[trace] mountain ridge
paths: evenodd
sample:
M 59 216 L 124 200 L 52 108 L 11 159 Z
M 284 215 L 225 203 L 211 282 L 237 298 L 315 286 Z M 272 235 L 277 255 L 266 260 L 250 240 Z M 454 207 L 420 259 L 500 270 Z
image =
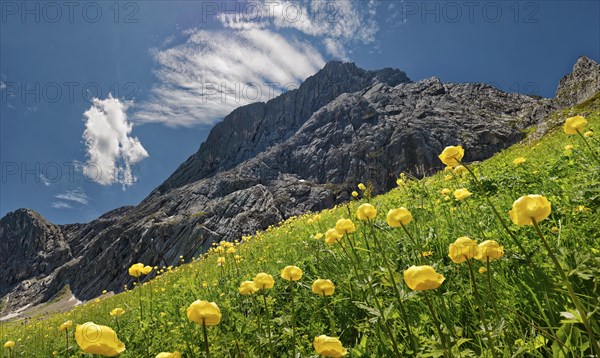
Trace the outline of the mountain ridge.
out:
M 206 249 L 212 242 L 235 239 L 265 228 L 293 215 L 326 208 L 349 199 L 349 192 L 356 181 L 371 181 L 381 192 L 393 187 L 397 175 L 404 171 L 423 176 L 440 167 L 435 155 L 446 145 L 457 144 L 481 148 L 478 152 L 468 151 L 467 161 L 482 160 L 524 138 L 524 128 L 539 123 L 551 111 L 568 103 L 575 104 L 600 90 L 600 65 L 582 56 L 577 62 L 572 73 L 561 79 L 556 98 L 538 100 L 528 96 L 503 92 L 488 85 L 444 83 L 434 77 L 412 83 L 403 71 L 388 69 L 373 71 L 361 70 L 353 64 L 331 63 L 288 95 L 283 95 L 264 104 L 253 104 L 236 109 L 212 130 L 206 142 L 163 183 L 137 206 L 117 208 L 86 224 L 53 225 L 32 210 L 19 209 L 0 219 L 0 260 L 10 263 L 1 269 L 0 297 L 4 297 L 3 312 L 8 312 L 26 304 L 44 302 L 68 284 L 77 298 L 88 299 L 98 296 L 103 289 L 118 291 L 131 280 L 121 274 L 133 261 L 166 266 L 177 264 L 181 254 L 187 260 Z M 238 129 L 237 139 L 220 148 L 210 144 Z M 355 74 L 350 81 L 333 86 L 322 78 L 348 79 L 347 73 Z M 216 167 L 204 168 L 204 161 L 214 161 Z M 269 102 L 273 112 L 260 114 Z

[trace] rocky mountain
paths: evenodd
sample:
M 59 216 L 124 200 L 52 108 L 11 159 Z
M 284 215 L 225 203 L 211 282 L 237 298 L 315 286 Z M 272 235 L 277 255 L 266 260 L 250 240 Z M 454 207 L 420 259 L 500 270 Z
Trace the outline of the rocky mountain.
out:
M 420 176 L 442 168 L 436 156 L 446 145 L 461 144 L 467 148 L 466 161 L 482 160 L 523 139 L 523 129 L 542 122 L 547 114 L 559 108 L 576 104 L 600 91 L 600 70 L 598 64 L 582 56 L 574 66 L 574 71 L 561 80 L 555 99 L 538 99 L 520 94 L 506 93 L 487 85 L 443 83 L 435 77 L 412 83 L 400 70 L 365 71 L 350 63 L 332 62 L 297 88 L 266 103 L 256 103 L 236 109 L 213 128 L 205 143 L 162 184 L 137 206 L 116 209 L 87 224 L 53 225 L 32 210 L 22 209 L 10 213 L 0 220 L 0 295 L 4 300 L 0 309 L 5 312 L 47 300 L 68 284 L 76 297 L 83 300 L 95 297 L 103 290 L 119 291 L 132 280 L 126 273 L 127 267 L 136 261 L 156 265 L 174 265 L 182 254 L 186 260 L 202 252 L 215 241 L 236 239 L 303 212 L 320 210 L 347 200 L 357 181 L 372 182 L 377 192 L 390 190 L 401 171 Z

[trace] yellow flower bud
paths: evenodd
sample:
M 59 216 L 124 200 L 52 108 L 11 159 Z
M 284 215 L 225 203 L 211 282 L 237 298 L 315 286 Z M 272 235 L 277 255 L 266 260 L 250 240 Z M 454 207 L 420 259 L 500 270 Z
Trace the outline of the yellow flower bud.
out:
M 124 309 L 120 308 L 116 308 L 112 310 L 110 310 L 112 311 L 108 314 L 113 317 L 117 317 L 123 315 L 126 311 Z
M 326 357 L 343 357 L 349 352 L 343 347 L 341 342 L 337 338 L 331 337 L 325 335 L 321 335 L 314 338 L 314 347 L 316 352 L 320 355 Z
M 475 257 L 478 253 L 478 249 L 477 242 L 465 236 L 466 237 L 460 237 L 453 243 L 449 245 L 449 256 L 453 262 L 457 263 L 461 263 L 471 258 Z
M 162 352 L 157 355 L 156 358 L 181 358 L 181 353 L 177 351 L 176 351 L 172 353 L 168 352 Z
M 258 287 L 255 285 L 254 281 L 245 281 L 241 283 L 239 288 L 238 291 L 241 295 L 249 295 L 253 294 L 258 291 Z
M 533 225 L 532 217 L 537 222 L 544 220 L 551 214 L 551 205 L 545 197 L 540 195 L 526 195 L 516 200 L 513 204 L 512 209 L 508 213 L 513 223 L 517 225 Z
M 255 276 L 254 281 L 255 285 L 260 289 L 268 289 L 273 288 L 274 284 L 274 280 L 272 276 L 272 275 L 265 273 L 260 273 Z
M 63 331 L 67 330 L 71 328 L 73 323 L 72 320 L 68 320 L 59 326 L 59 330 L 62 331 Z
M 88 322 L 81 325 L 76 325 L 75 335 L 75 339 L 80 348 L 86 353 L 97 354 L 110 357 L 116 356 L 126 350 L 124 343 L 119 340 L 115 331 L 107 326 L 98 325 L 92 322 Z
M 478 245 L 478 251 L 476 255 L 475 254 L 475 259 L 485 262 L 489 259 L 490 261 L 498 259 L 504 256 L 504 250 L 503 246 L 500 246 L 496 241 L 492 240 L 486 240 Z
M 207 326 L 213 326 L 217 325 L 220 321 L 222 316 L 219 308 L 216 303 L 203 300 L 195 300 L 187 309 L 187 316 L 190 321 L 200 324 L 204 324 Z
M 447 146 L 443 151 L 438 157 L 444 164 L 448 166 L 455 167 L 459 165 L 464 155 L 464 149 L 460 146 Z
M 289 281 L 297 281 L 301 279 L 302 275 L 302 271 L 299 267 L 295 266 L 286 266 L 281 272 L 281 277 L 286 280 Z
M 341 234 L 349 234 L 355 232 L 355 227 L 353 223 L 350 219 L 340 219 L 336 222 L 335 229 Z
M 11 340 L 9 340 L 4 343 L 4 348 L 8 348 L 12 349 L 15 345 L 15 342 Z
M 519 157 L 513 160 L 513 164 L 518 165 L 522 164 L 526 162 L 526 158 L 523 157 Z
M 465 188 L 461 188 L 454 191 L 454 195 L 455 199 L 460 201 L 465 199 L 471 196 L 472 194 L 469 190 Z
M 335 289 L 335 285 L 328 279 L 318 279 L 313 282 L 312 287 L 312 292 L 318 295 L 325 296 L 329 296 L 334 294 Z
M 377 214 L 377 210 L 376 209 L 373 205 L 366 203 L 361 205 L 360 205 L 356 212 L 356 215 L 358 219 L 362 221 L 366 221 L 367 219 L 371 220 L 375 218 Z
M 445 279 L 443 275 L 437 273 L 433 267 L 428 265 L 422 266 L 412 266 L 404 271 L 404 280 L 408 287 L 416 291 L 435 289 L 441 286 Z
M 143 274 L 144 268 L 144 264 L 140 263 L 135 263 L 137 264 L 133 264 L 128 270 L 129 275 L 133 276 L 134 277 L 139 277 Z
M 407 209 L 403 207 L 398 208 L 389 210 L 387 215 L 386 220 L 389 226 L 395 227 L 399 227 L 403 225 L 405 226 L 409 224 L 413 219 L 411 212 Z
M 566 119 L 566 120 L 563 128 L 565 133 L 571 135 L 579 133 L 577 132 L 582 132 L 587 123 L 587 121 L 584 117 L 580 116 L 576 116 Z
M 342 239 L 342 235 L 334 228 L 327 230 L 325 235 L 326 237 L 325 243 L 330 244 L 330 245 L 335 243 Z
M 366 190 L 366 186 L 362 183 L 359 183 L 357 187 L 361 190 L 364 191 Z

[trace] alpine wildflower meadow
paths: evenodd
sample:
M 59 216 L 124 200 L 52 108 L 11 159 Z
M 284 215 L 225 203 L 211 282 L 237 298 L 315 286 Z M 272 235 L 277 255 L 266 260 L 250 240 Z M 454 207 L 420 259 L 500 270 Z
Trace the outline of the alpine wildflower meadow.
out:
M 438 156 L 445 169 L 420 179 L 404 173 L 397 178 L 398 187 L 385 194 L 373 196 L 374 188 L 367 178 L 348 194 L 352 201 L 318 213 L 305 213 L 235 242 L 213 243 L 207 252 L 175 267 L 156 267 L 134 262 L 121 274 L 132 276 L 126 291 L 92 300 L 65 312 L 1 323 L 2 357 L 17 357 L 321 357 L 600 357 L 600 214 L 600 179 L 599 142 L 592 133 L 600 124 L 600 99 L 598 95 L 584 104 L 553 114 L 562 124 L 539 138 L 529 138 L 481 163 L 464 162 L 465 154 L 478 148 L 447 146 Z

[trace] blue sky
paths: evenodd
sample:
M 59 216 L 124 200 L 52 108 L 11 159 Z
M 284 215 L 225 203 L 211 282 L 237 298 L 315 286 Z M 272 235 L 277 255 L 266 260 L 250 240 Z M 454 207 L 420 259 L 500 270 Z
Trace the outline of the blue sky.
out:
M 266 100 L 295 85 L 333 59 L 351 60 L 366 69 L 393 67 L 403 69 L 413 81 L 435 76 L 447 82 L 490 82 L 504 90 L 552 97 L 560 78 L 568 73 L 580 54 L 600 61 L 600 1 L 510 1 L 470 2 L 436 1 L 290 2 L 172 1 L 74 2 L 2 1 L 0 11 L 0 125 L 2 177 L 0 183 L 0 216 L 21 207 L 33 208 L 54 223 L 86 222 L 115 207 L 137 204 L 198 148 L 212 126 L 235 107 L 258 100 Z

